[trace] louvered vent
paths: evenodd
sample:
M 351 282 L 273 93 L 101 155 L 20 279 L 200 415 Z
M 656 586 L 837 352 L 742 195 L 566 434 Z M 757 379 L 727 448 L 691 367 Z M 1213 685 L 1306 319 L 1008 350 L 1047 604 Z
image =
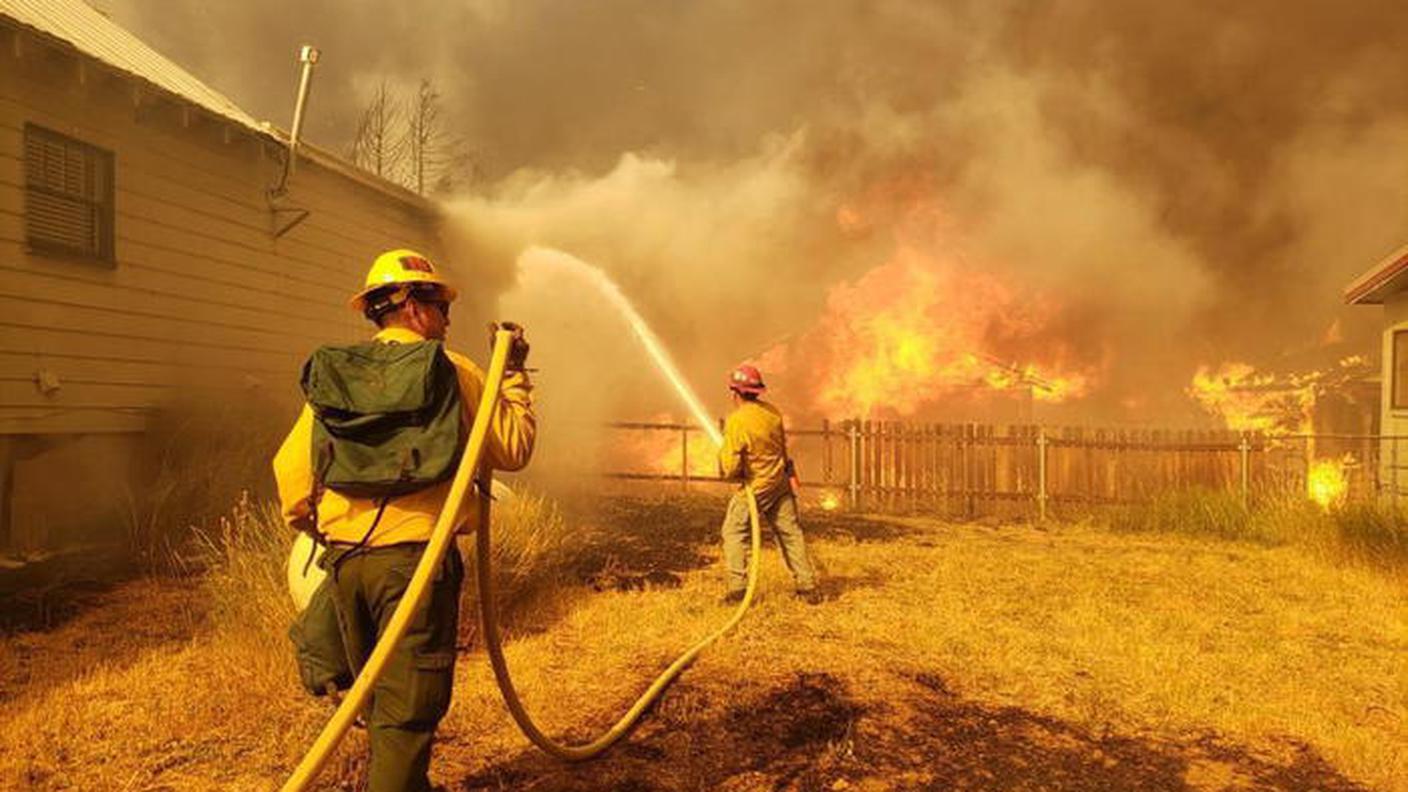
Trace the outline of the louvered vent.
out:
M 26 240 L 32 250 L 112 262 L 113 258 L 113 158 L 112 153 L 43 128 L 27 124 L 25 130 L 26 214 Z

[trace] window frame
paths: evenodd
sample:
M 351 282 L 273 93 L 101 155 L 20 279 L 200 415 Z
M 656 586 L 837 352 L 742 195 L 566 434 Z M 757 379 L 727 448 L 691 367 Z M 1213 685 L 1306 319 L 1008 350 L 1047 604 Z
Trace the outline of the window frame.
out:
M 1402 376 L 1399 363 L 1401 354 L 1408 358 L 1408 328 L 1392 330 L 1390 349 L 1391 360 L 1389 401 L 1391 409 L 1398 411 L 1408 411 L 1408 381 Z M 1399 400 L 1401 390 L 1403 399 Z
M 43 126 L 26 121 L 23 130 L 23 144 L 22 165 L 24 172 L 25 215 L 24 220 L 24 235 L 26 250 L 32 254 L 96 264 L 109 267 L 116 267 L 115 232 L 115 154 L 111 151 Z M 101 184 L 96 196 L 78 195 L 31 180 L 29 146 L 31 136 L 77 149 L 83 153 L 85 163 L 92 162 L 100 174 Z M 35 194 L 78 203 L 93 211 L 97 228 L 95 249 L 74 247 L 35 236 L 32 227 L 32 198 Z

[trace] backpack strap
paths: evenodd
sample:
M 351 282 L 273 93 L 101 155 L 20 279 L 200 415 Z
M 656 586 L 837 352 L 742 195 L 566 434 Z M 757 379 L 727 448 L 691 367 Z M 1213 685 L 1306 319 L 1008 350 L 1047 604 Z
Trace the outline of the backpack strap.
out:
M 328 441 L 325 446 L 326 454 L 319 468 L 313 472 L 313 482 L 309 498 L 310 514 L 312 525 L 307 531 L 314 540 L 309 556 L 304 565 L 303 572 L 305 576 L 314 560 L 319 546 L 325 547 L 329 544 L 325 534 L 319 530 L 319 518 L 318 509 L 322 494 L 325 488 L 324 479 L 328 470 L 331 466 L 334 449 L 332 442 Z
M 333 555 L 330 565 L 330 571 L 335 580 L 341 564 L 349 558 L 363 553 L 368 550 L 368 542 L 378 526 L 392 497 L 388 496 L 381 499 L 372 522 L 360 540 L 354 545 Z
M 364 548 L 378 526 L 383 516 L 387 506 L 391 500 L 391 496 L 386 496 L 381 501 L 379 505 L 375 516 L 371 524 L 361 539 L 356 545 L 356 549 Z
M 390 494 L 381 499 L 375 516 L 371 524 L 357 544 L 337 557 L 333 564 L 333 572 L 336 576 L 336 570 L 339 565 L 348 558 L 361 552 L 365 551 L 368 542 L 381 521 L 387 507 L 393 498 Z M 406 476 L 406 471 L 419 464 L 419 450 L 413 447 L 406 452 L 402 466 L 402 477 Z M 328 458 L 330 463 L 332 449 L 329 441 Z

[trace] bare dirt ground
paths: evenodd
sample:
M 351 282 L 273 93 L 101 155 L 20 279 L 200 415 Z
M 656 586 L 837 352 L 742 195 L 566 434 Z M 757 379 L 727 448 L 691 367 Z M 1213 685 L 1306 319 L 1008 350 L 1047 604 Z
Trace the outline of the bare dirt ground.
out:
M 1365 570 L 1338 568 L 1286 549 L 1169 537 L 1113 536 L 1089 527 L 978 526 L 816 513 L 805 524 L 826 578 L 824 603 L 812 607 L 793 598 L 775 550 L 765 551 L 762 598 L 735 633 L 701 658 L 624 742 L 597 761 L 565 766 L 530 747 L 507 719 L 482 653 L 470 647 L 458 665 L 456 701 L 441 730 L 433 776 L 449 790 L 911 790 L 972 789 L 1091 790 L 1408 790 L 1408 708 L 1402 674 L 1408 643 L 1403 582 Z M 299 698 L 280 635 L 217 651 L 221 627 L 203 616 L 199 589 L 184 583 L 140 581 L 99 593 L 48 631 L 12 631 L 0 650 L 0 788 L 154 790 L 274 788 L 329 712 L 323 704 Z M 507 654 L 527 704 L 549 732 L 584 739 L 609 723 L 677 652 L 723 619 L 716 549 L 717 500 L 618 500 L 598 503 L 574 516 L 597 527 L 575 552 L 560 596 L 520 618 Z M 357 788 L 353 746 L 325 788 Z
M 1209 735 L 1181 741 L 1093 732 L 1079 725 L 1015 707 L 990 706 L 956 697 L 937 676 L 917 679 L 906 700 L 897 704 L 866 700 L 833 675 L 804 672 L 780 686 L 726 705 L 717 716 L 706 719 L 663 715 L 616 754 L 584 767 L 566 767 L 534 753 L 495 763 L 450 788 L 468 789 L 599 790 L 771 789 L 806 790 L 933 789 L 1189 790 L 1197 789 L 1359 790 L 1369 788 L 1351 781 L 1305 744 L 1287 743 L 1282 756 L 1257 755 L 1250 749 Z M 680 695 L 703 697 L 687 687 Z M 700 697 L 697 707 L 711 703 Z

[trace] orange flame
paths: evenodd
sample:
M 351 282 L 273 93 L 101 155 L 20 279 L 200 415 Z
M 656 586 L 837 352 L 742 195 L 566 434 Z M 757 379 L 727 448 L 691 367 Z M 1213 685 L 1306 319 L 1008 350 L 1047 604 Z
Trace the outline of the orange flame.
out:
M 1335 366 L 1322 370 L 1279 375 L 1263 372 L 1244 362 L 1225 362 L 1214 370 L 1207 366 L 1199 367 L 1186 392 L 1208 412 L 1222 421 L 1227 428 L 1239 431 L 1263 432 L 1270 435 L 1307 434 L 1313 431 L 1313 413 L 1318 395 L 1370 370 L 1369 362 L 1362 356 L 1351 356 L 1340 360 Z
M 1035 400 L 1056 403 L 1086 395 L 1091 385 L 1092 371 L 1071 369 L 1067 347 L 1048 330 L 1060 313 L 1051 301 L 1038 295 L 1020 294 L 991 272 L 972 267 L 957 256 L 937 253 L 941 240 L 934 240 L 932 213 L 917 209 L 897 234 L 900 238 L 893 258 L 853 281 L 832 287 L 820 322 L 795 343 L 774 348 L 761 358 L 768 366 L 805 370 L 813 387 L 811 408 L 824 415 L 867 417 L 883 410 L 905 417 L 938 400 L 956 397 L 972 398 L 983 392 L 1027 389 Z M 844 227 L 863 222 L 854 210 L 843 209 L 837 216 Z M 1037 360 L 1006 362 L 1013 350 L 1030 350 Z M 911 233 L 916 222 L 924 233 Z
M 1346 464 L 1349 460 L 1329 459 L 1321 459 L 1312 464 L 1307 475 L 1307 493 L 1309 498 L 1326 510 L 1343 502 L 1348 491 L 1348 481 L 1346 473 Z
M 1213 370 L 1206 366 L 1199 367 L 1187 391 L 1204 409 L 1221 420 L 1227 428 L 1238 431 L 1262 432 L 1269 434 L 1288 434 L 1308 432 L 1314 400 L 1313 388 L 1280 381 L 1274 375 L 1257 372 L 1253 366 L 1240 362 L 1228 362 Z

